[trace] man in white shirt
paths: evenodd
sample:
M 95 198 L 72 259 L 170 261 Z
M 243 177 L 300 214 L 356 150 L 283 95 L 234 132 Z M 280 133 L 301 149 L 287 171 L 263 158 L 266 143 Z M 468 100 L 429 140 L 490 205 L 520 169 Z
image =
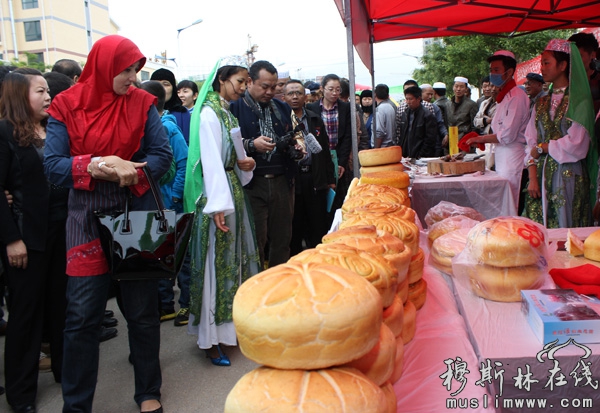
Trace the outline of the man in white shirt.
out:
M 512 52 L 505 50 L 498 50 L 487 60 L 490 64 L 490 82 L 501 89 L 495 99 L 498 103 L 495 114 L 492 120 L 492 134 L 483 135 L 469 139 L 466 143 L 470 145 L 478 143 L 495 143 L 495 161 L 496 171 L 499 175 L 508 179 L 516 208 L 518 204 L 522 173 L 524 168 L 525 150 L 525 131 L 529 118 L 529 100 L 525 92 L 517 86 L 513 77 L 516 70 L 516 59 Z

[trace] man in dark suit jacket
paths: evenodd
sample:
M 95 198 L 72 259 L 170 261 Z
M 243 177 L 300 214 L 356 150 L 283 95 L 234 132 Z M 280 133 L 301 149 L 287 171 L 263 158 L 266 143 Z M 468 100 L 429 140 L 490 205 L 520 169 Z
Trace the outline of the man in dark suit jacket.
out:
M 347 190 L 352 177 L 352 171 L 348 170 L 349 161 L 352 150 L 352 137 L 351 124 L 350 103 L 340 100 L 341 86 L 340 78 L 334 74 L 328 74 L 322 79 L 321 86 L 324 98 L 319 101 L 307 105 L 307 109 L 317 114 L 323 119 L 330 141 L 329 150 L 335 150 L 338 165 L 337 178 L 338 179 L 335 200 L 332 208 L 332 212 L 341 206 L 346 195 Z M 337 136 L 334 137 L 330 131 L 337 129 Z M 333 122 L 335 125 L 330 121 L 337 118 L 337 122 Z M 330 220 L 334 217 L 331 214 Z M 332 145 L 332 141 L 337 143 Z
M 244 188 L 251 204 L 255 222 L 256 236 L 262 265 L 265 261 L 265 248 L 269 240 L 269 266 L 285 263 L 289 259 L 294 197 L 294 180 L 297 170 L 296 160 L 291 158 L 287 148 L 275 143 L 276 139 L 283 136 L 292 130 L 291 108 L 285 103 L 273 98 L 278 79 L 277 71 L 271 63 L 264 61 L 257 61 L 249 69 L 249 81 L 246 96 L 231 103 L 231 112 L 238 119 L 246 153 L 255 159 L 256 165 L 252 181 Z
M 436 156 L 437 125 L 437 121 L 433 115 L 421 105 L 421 88 L 413 86 L 406 89 L 404 92 L 407 105 L 407 110 L 401 115 L 399 129 L 400 133 L 399 140 L 403 156 L 410 158 L 432 157 Z
M 306 97 L 304 85 L 298 80 L 289 80 L 285 86 L 283 95 L 285 102 L 289 104 L 292 109 L 292 121 L 294 125 L 303 123 L 305 132 L 299 132 L 295 134 L 307 155 L 299 161 L 299 173 L 296 179 L 294 213 L 292 228 L 291 255 L 295 255 L 302 251 L 302 243 L 303 239 L 308 248 L 314 248 L 321 240 L 328 230 L 327 207 L 327 195 L 331 187 L 335 189 L 334 166 L 329 149 L 329 139 L 322 119 L 316 113 L 304 108 Z M 312 134 L 322 149 L 316 148 L 307 141 L 306 133 Z

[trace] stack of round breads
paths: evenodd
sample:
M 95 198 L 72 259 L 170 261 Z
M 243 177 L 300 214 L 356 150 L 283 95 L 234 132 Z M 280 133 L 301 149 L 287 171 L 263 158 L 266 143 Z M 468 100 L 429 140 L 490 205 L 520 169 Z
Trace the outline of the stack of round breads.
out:
M 401 163 L 402 155 L 402 150 L 400 146 L 391 146 L 391 147 L 362 150 L 358 152 L 359 161 L 361 166 L 360 171 L 361 175 L 368 172 L 389 171 L 403 171 L 404 169 Z
M 428 238 L 429 246 L 431 247 L 436 239 L 445 234 L 463 228 L 470 229 L 477 225 L 480 221 L 472 219 L 466 216 L 462 215 L 455 215 L 457 216 L 452 216 L 437 222 L 430 226 L 428 232 Z
M 338 244 L 348 246 L 383 257 L 397 270 L 398 278 L 398 284 L 391 304 L 386 303 L 383 310 L 383 322 L 390 330 L 395 340 L 396 356 L 390 383 L 396 382 L 401 377 L 404 361 L 403 356 L 405 343 L 409 342 L 414 337 L 416 326 L 416 308 L 408 299 L 408 280 L 407 273 L 412 254 L 409 248 L 398 238 L 378 229 L 372 225 L 355 226 L 337 230 L 328 234 L 323 237 L 323 244 L 317 247 L 317 250 Z M 360 367 L 360 361 L 353 367 Z
M 525 289 L 535 289 L 541 284 L 546 267 L 546 243 L 547 239 L 544 228 L 527 218 L 517 217 L 499 217 L 479 223 L 469 231 L 465 248 L 458 259 L 465 265 L 460 265 L 461 270 L 469 279 L 473 292 L 481 297 L 496 301 L 508 302 L 521 300 L 520 290 Z
M 244 282 L 237 291 L 233 304 L 233 319 L 241 351 L 248 358 L 263 365 L 242 377 L 227 396 L 225 413 L 321 411 L 391 413 L 389 406 L 396 406 L 396 398 L 386 385 L 392 376 L 396 350 L 392 332 L 382 321 L 382 295 L 367 278 L 372 276 L 384 286 L 396 288 L 396 270 L 378 256 L 367 263 L 383 273 L 365 273 L 363 277 L 344 267 L 320 262 L 305 262 L 293 260 L 262 272 Z

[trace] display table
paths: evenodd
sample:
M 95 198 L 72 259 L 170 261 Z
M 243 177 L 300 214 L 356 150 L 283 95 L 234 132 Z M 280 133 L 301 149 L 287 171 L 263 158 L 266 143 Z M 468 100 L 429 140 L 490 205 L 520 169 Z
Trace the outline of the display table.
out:
M 598 385 L 600 378 L 600 344 L 585 344 L 593 353 L 583 360 L 584 350 L 572 344 L 559 350 L 549 360 L 547 352 L 543 353 L 542 363 L 535 358 L 543 349 L 543 345 L 534 334 L 521 309 L 521 302 L 503 303 L 486 300 L 474 295 L 467 286 L 450 276 L 443 274 L 445 279 L 453 290 L 460 313 L 463 315 L 472 344 L 480 363 L 490 363 L 492 378 L 495 372 L 503 371 L 504 382 L 501 386 L 500 378 L 488 380 L 486 384 L 494 399 L 498 394 L 499 405 L 498 412 L 513 412 L 545 411 L 553 408 L 562 411 L 600 411 L 600 392 Z M 596 390 L 583 379 L 576 387 L 574 376 L 570 373 L 578 366 L 574 374 L 581 378 L 581 364 L 582 360 L 590 368 L 592 384 L 596 383 Z M 561 259 L 568 254 L 559 250 L 550 261 L 550 267 L 563 267 L 574 266 L 571 258 Z M 519 370 L 524 374 L 531 373 L 531 377 L 539 382 L 532 383 L 529 390 L 516 386 Z M 566 230 L 549 230 L 549 238 L 554 241 L 566 239 Z M 546 403 L 546 408 L 516 407 L 519 399 L 535 403 Z M 478 368 L 471 366 L 470 380 L 478 380 L 482 377 Z M 584 237 L 596 228 L 574 230 L 579 237 Z M 590 306 L 600 313 L 600 301 L 589 301 Z M 544 288 L 556 288 L 548 274 Z M 554 381 L 549 379 L 556 369 Z M 560 374 L 564 375 L 562 380 L 557 379 Z
M 449 177 L 434 177 L 416 174 L 411 187 L 412 207 L 416 212 L 422 224 L 426 228 L 424 218 L 429 209 L 442 201 L 447 201 L 461 206 L 473 208 L 483 214 L 488 219 L 500 216 L 513 216 L 517 214 L 515 201 L 512 195 L 508 181 L 504 178 L 499 176 L 493 171 L 487 171 L 483 174 L 480 173 Z

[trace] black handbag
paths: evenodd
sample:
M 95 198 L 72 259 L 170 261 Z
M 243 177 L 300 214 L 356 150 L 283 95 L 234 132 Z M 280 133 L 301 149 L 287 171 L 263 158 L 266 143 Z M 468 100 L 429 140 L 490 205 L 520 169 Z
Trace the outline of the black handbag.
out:
M 188 213 L 178 214 L 174 211 L 165 209 L 160 191 L 150 172 L 144 168 L 153 195 L 157 205 L 157 210 L 151 211 L 131 211 L 131 193 L 126 203 L 124 212 L 113 216 L 108 216 L 101 213 L 96 214 L 99 223 L 100 237 L 113 279 L 120 280 L 134 280 L 171 279 L 175 278 L 182 265 L 191 234 L 194 213 Z

